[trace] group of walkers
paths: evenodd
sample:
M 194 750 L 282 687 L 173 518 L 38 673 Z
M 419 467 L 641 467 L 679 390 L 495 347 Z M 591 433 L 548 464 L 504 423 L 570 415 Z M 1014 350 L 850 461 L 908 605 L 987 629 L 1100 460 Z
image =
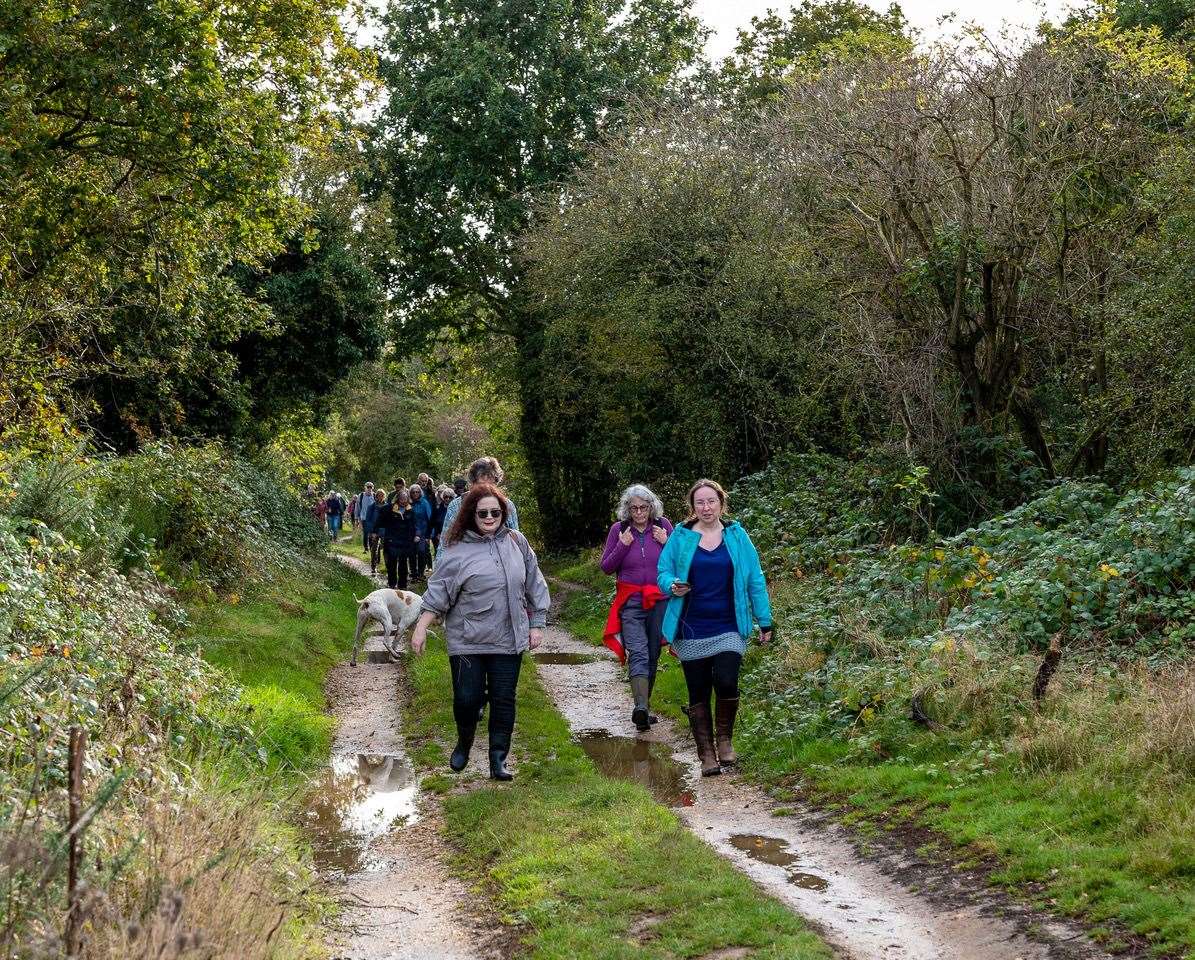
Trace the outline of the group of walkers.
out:
M 360 524 L 363 550 L 370 558 L 371 573 L 376 573 L 380 561 L 385 565 L 388 587 L 406 590 L 411 583 L 425 580 L 440 549 L 441 538 L 451 506 L 465 489 L 466 481 L 460 478 L 451 486 L 445 484 L 437 485 L 427 473 L 419 473 L 415 483 L 408 485 L 403 477 L 394 477 L 390 492 L 368 481 L 354 500 L 356 518 Z
M 664 514 L 661 500 L 644 485 L 631 485 L 621 497 L 601 561 L 602 570 L 616 577 L 617 584 L 605 631 L 605 642 L 628 665 L 633 699 L 632 721 L 640 732 L 651 728 L 650 700 L 662 647 L 668 644 L 680 661 L 688 690 L 688 716 L 705 777 L 737 763 L 732 741 L 739 700 L 739 672 L 749 639 L 758 624 L 760 643 L 771 641 L 773 626 L 765 579 L 755 547 L 741 524 L 728 517 L 728 497 L 718 482 L 702 478 L 691 487 L 686 498 L 690 516 L 676 529 Z M 457 773 L 466 767 L 484 705 L 490 704 L 488 725 L 490 776 L 501 781 L 513 778 L 506 766 L 514 726 L 516 694 L 523 653 L 541 644 L 550 596 L 533 548 L 518 530 L 517 511 L 502 489 L 502 471 L 493 458 L 483 458 L 471 465 L 466 492 L 448 502 L 442 523 L 443 543 L 424 593 L 422 610 L 410 642 L 416 655 L 425 649 L 428 628 L 435 619 L 442 620 L 449 656 L 457 739 L 449 764 Z

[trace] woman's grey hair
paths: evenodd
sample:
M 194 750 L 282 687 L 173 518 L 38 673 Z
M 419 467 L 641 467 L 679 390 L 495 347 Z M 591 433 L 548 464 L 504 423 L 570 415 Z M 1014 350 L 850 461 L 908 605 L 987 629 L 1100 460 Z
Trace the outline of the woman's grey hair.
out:
M 632 484 L 623 491 L 616 512 L 617 519 L 621 521 L 631 520 L 630 509 L 630 502 L 632 498 L 639 498 L 647 502 L 649 506 L 650 519 L 657 519 L 663 516 L 664 510 L 662 502 L 658 496 L 643 484 Z

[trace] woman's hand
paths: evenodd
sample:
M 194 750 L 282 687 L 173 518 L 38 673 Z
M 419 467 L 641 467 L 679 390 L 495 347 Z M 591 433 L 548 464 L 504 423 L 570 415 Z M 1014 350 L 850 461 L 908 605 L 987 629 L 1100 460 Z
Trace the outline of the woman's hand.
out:
M 667 531 L 661 526 L 652 526 L 652 535 L 654 540 L 659 544 L 664 544 L 668 537 Z
M 629 526 L 619 534 L 619 541 L 625 546 L 630 546 L 633 542 L 634 537 L 630 526 Z
M 681 581 L 674 581 L 671 586 L 670 590 L 674 597 L 683 597 L 689 592 L 691 588 L 689 584 Z
M 765 628 L 761 628 L 758 642 L 762 647 L 770 644 L 773 638 L 774 628 L 772 627 Z
M 410 643 L 412 651 L 418 655 L 423 653 L 426 645 L 427 637 L 427 626 L 422 623 L 418 623 L 412 632 Z
M 529 647 L 534 650 L 539 647 L 542 642 L 543 636 L 543 629 L 532 627 L 529 632 Z

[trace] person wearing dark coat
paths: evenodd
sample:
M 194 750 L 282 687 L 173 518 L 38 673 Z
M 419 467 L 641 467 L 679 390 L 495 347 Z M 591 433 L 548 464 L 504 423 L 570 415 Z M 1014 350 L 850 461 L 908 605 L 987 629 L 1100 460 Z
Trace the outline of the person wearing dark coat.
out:
M 407 590 L 409 568 L 416 551 L 416 517 L 411 507 L 409 493 L 404 489 L 400 489 L 397 494 L 391 494 L 392 499 L 378 510 L 375 523 L 375 533 L 381 537 L 388 585 L 392 589 Z

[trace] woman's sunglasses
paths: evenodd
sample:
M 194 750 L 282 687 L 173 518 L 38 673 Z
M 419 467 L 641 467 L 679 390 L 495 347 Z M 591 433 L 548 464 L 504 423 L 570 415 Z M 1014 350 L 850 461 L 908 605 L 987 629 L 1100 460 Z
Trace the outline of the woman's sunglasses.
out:
M 501 517 L 502 513 L 501 509 L 497 508 L 492 509 L 479 509 L 475 511 L 475 516 L 481 519 L 493 518 L 497 518 Z

